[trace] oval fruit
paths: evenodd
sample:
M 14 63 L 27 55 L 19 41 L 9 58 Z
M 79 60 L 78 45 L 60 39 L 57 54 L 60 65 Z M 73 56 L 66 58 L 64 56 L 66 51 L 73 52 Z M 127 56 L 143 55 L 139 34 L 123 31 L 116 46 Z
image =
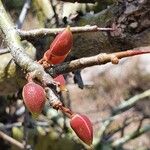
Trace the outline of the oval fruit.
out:
M 93 129 L 91 121 L 84 115 L 79 114 L 75 114 L 75 116 L 74 114 L 70 121 L 70 124 L 72 128 L 79 138 L 88 145 L 91 145 L 93 140 Z
M 30 82 L 26 84 L 23 88 L 23 99 L 26 106 L 29 110 L 34 116 L 38 116 L 41 113 L 45 103 L 46 98 L 45 96 L 45 92 L 43 88 L 43 87 L 40 86 L 40 85 L 33 82 Z

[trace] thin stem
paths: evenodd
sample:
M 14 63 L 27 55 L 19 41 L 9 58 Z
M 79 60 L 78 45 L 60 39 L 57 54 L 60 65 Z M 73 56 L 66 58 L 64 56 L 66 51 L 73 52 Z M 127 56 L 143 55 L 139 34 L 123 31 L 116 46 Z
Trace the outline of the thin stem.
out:
M 24 149 L 24 145 L 18 141 L 9 136 L 1 131 L 0 132 L 0 137 L 7 141 L 13 145 L 14 145 L 21 149 Z
M 150 89 L 148 90 L 147 90 L 144 92 L 140 94 L 138 94 L 131 98 L 126 101 L 125 101 L 113 110 L 112 114 L 114 115 L 119 114 L 129 109 L 133 106 L 140 100 L 141 100 L 146 97 L 150 97 Z
M 29 122 L 29 113 L 27 109 L 25 107 L 26 111 L 25 109 L 24 120 L 24 125 L 23 123 L 24 127 L 24 149 L 27 150 L 28 142 L 28 127 L 27 126 Z
M 59 21 L 58 14 L 56 12 L 56 8 L 53 3 L 53 0 L 50 0 L 51 5 L 54 13 L 54 16 L 56 23 L 57 28 L 59 25 Z
M 23 38 L 39 37 L 42 36 L 51 36 L 49 35 L 53 36 L 63 31 L 66 28 L 54 28 L 50 29 L 46 28 L 39 28 L 41 29 L 36 29 L 27 31 L 21 30 L 17 30 L 18 34 Z M 114 29 L 112 28 L 101 28 L 95 25 L 93 26 L 87 26 L 75 27 L 71 27 L 70 30 L 71 30 L 73 34 L 78 33 L 90 32 L 94 32 L 105 31 L 105 32 L 110 31 L 114 31 Z
M 26 16 L 29 8 L 30 8 L 31 0 L 26 0 L 23 7 L 17 22 L 16 25 L 18 29 L 21 29 Z
M 121 146 L 132 139 L 134 139 L 147 132 L 150 131 L 150 126 L 146 126 L 142 128 L 141 128 L 138 130 L 137 130 L 134 132 L 128 135 L 126 135 L 123 137 L 117 140 L 112 143 L 112 147 L 117 148 L 121 147 Z
M 116 112 L 111 114 L 113 114 L 113 116 L 106 118 L 108 119 L 103 120 L 101 128 L 99 134 L 99 143 L 101 142 L 106 131 L 106 130 L 111 123 L 111 122 L 116 120 L 117 117 L 118 119 L 120 112 L 123 112 L 127 110 L 133 106 L 137 101 L 141 100 L 146 97 L 150 96 L 150 90 L 148 90 L 144 92 L 133 97 L 126 101 L 122 104 L 121 104 L 117 107 L 116 108 L 113 112 Z
M 46 87 L 45 89 L 48 102 L 49 102 L 50 106 L 57 110 L 59 110 L 69 118 L 71 118 L 74 113 L 68 108 L 64 106 L 63 105 L 62 103 L 50 88 Z

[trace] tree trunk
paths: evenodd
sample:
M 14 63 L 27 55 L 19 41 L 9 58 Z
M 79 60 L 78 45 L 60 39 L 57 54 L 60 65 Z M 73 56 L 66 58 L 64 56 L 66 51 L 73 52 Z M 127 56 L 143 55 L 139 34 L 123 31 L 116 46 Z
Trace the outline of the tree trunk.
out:
M 100 32 L 88 33 L 81 33 L 74 36 L 74 47 L 72 51 L 72 54 L 79 58 L 85 56 L 90 56 L 95 55 L 102 52 L 111 52 L 129 49 L 136 48 L 134 47 L 146 46 L 150 45 L 150 1 L 148 0 L 138 1 L 140 0 L 133 0 L 135 1 L 128 0 L 111 6 L 107 9 L 97 14 L 93 15 L 87 15 L 80 18 L 79 19 L 76 23 L 76 25 L 97 25 L 101 27 L 108 27 L 113 26 L 117 28 L 117 30 L 110 33 L 110 32 L 105 33 Z

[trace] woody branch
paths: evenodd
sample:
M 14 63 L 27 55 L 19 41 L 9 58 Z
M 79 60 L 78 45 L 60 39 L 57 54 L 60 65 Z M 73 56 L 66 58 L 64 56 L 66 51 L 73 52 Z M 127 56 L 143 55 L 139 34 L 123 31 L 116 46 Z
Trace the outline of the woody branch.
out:
M 41 28 L 39 29 L 35 29 L 27 31 L 23 30 L 17 30 L 18 34 L 23 38 L 30 38 L 34 37 L 47 36 L 53 36 L 63 31 L 65 29 L 63 28 L 54 28 L 50 29 L 46 28 Z M 116 29 L 110 28 L 103 28 L 99 27 L 96 25 L 92 26 L 88 25 L 84 26 L 76 27 L 70 27 L 70 31 L 71 29 L 72 33 L 76 34 L 77 33 L 91 32 L 106 31 L 104 32 L 109 31 L 113 31 Z
M 13 24 L 7 14 L 3 6 L 1 0 L 0 2 L 0 28 L 4 34 L 5 36 L 5 40 L 12 56 L 13 56 L 13 58 L 18 65 L 27 72 L 31 74 L 32 74 L 32 78 L 36 78 L 40 82 L 46 87 L 47 97 L 51 105 L 54 109 L 60 109 L 64 114 L 66 111 L 66 115 L 68 115 L 71 113 L 70 110 L 62 106 L 62 104 L 56 94 L 54 94 L 53 89 L 52 91 L 51 85 L 56 85 L 53 79 L 49 74 L 45 72 L 43 67 L 39 64 L 30 58 L 24 51 L 24 49 L 21 44 L 20 38 L 15 29 L 13 29 Z M 10 31 L 11 28 L 11 33 Z M 68 113 L 69 111 L 69 114 Z
M 96 55 L 97 56 L 87 57 L 83 58 L 74 60 L 69 62 L 67 62 L 60 64 L 54 66 L 54 67 L 47 70 L 52 76 L 54 76 L 65 73 L 71 72 L 78 69 L 82 69 L 88 67 L 96 65 L 102 65 L 110 62 L 114 64 L 118 64 L 119 63 L 119 59 L 120 59 L 132 56 L 143 54 L 150 53 L 150 49 L 146 50 L 129 50 L 127 51 L 114 53 L 108 54 L 105 53 Z
M 14 28 L 13 24 L 10 20 L 0 0 L 0 11 L 1 9 L 0 16 L 0 27 L 5 35 L 5 40 L 12 56 L 17 64 L 23 69 L 28 72 L 32 72 L 34 77 L 35 78 L 39 80 L 42 84 L 47 85 L 51 85 L 55 84 L 52 77 L 47 73 L 45 72 L 43 67 L 39 64 L 31 59 L 24 51 L 24 49 L 21 44 L 20 38 L 17 32 Z M 107 64 L 105 63 L 111 62 L 114 64 L 118 64 L 119 60 L 120 59 L 126 57 L 137 55 L 141 54 L 150 53 L 150 50 L 144 50 L 146 51 L 138 50 L 130 50 L 128 51 L 115 53 L 109 54 L 100 54 L 95 56 L 84 58 L 83 58 L 57 65 L 47 71 L 52 75 L 55 76 L 59 74 L 70 72 L 74 70 L 96 65 Z M 48 94 L 51 100 L 51 98 L 59 103 L 59 101 L 57 97 L 51 89 L 49 87 L 48 93 L 51 93 L 49 94 Z M 51 106 L 55 107 L 54 102 Z

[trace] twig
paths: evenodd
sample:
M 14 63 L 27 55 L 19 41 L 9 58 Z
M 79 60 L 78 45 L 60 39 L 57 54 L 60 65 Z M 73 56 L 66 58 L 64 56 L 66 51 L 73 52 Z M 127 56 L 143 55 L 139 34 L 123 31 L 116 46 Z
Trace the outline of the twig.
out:
M 54 17 L 56 22 L 56 27 L 60 26 L 59 25 L 59 20 L 58 16 L 56 12 L 56 8 L 53 3 L 53 0 L 50 0 L 51 5 L 54 13 Z
M 1 131 L 0 132 L 0 137 L 7 141 L 13 145 L 14 145 L 21 149 L 24 149 L 24 145 L 18 141 L 7 135 Z
M 18 34 L 23 38 L 39 37 L 42 36 L 51 36 L 49 35 L 53 36 L 63 31 L 65 29 L 63 28 L 54 28 L 50 29 L 46 28 L 41 28 L 39 29 L 35 29 L 27 31 L 23 30 L 17 30 Z M 95 25 L 93 26 L 86 26 L 76 27 L 72 27 L 70 28 L 73 34 L 74 33 L 78 33 L 91 32 L 106 31 L 114 31 L 114 29 L 112 28 L 101 28 Z
M 128 123 L 126 123 L 127 121 L 127 117 L 126 117 L 123 122 L 122 124 L 125 126 L 121 128 L 120 131 L 120 137 L 123 137 L 124 136 L 125 128 L 126 126 L 124 125 Z
M 150 50 L 144 50 L 146 51 L 138 50 L 127 50 L 129 51 L 120 52 L 109 54 L 103 53 L 105 54 L 100 54 L 95 56 L 82 58 L 81 59 L 77 59 L 72 61 L 63 63 L 58 65 L 55 65 L 54 67 L 47 70 L 52 76 L 56 76 L 57 75 L 66 73 L 71 72 L 78 69 L 81 69 L 95 65 L 100 65 L 105 64 L 109 62 L 112 62 L 113 64 L 117 64 L 119 63 L 119 59 L 132 56 L 137 55 L 143 54 L 150 53 Z
M 138 126 L 137 131 L 141 129 L 144 119 L 145 118 L 141 118 Z
M 99 132 L 99 139 L 98 143 L 101 143 L 104 136 L 106 130 L 113 120 L 114 121 L 116 118 L 120 117 L 116 115 L 117 116 L 113 116 L 108 118 L 104 121 L 103 122 L 101 126 L 101 128 Z
M 60 101 L 56 95 L 57 94 L 53 94 L 55 93 L 49 88 L 47 87 L 46 86 L 45 91 L 47 95 L 47 98 L 49 102 L 50 106 L 52 106 L 54 109 L 62 111 L 68 118 L 72 118 L 70 117 L 74 114 L 73 113 L 70 109 L 65 107 L 65 105 L 64 107 L 61 101 L 60 103 Z
M 126 135 L 123 137 L 117 140 L 112 143 L 112 147 L 117 148 L 121 147 L 121 146 L 127 142 L 132 139 L 136 139 L 134 138 L 138 137 L 143 134 L 149 131 L 150 131 L 150 126 L 146 126 L 142 128 L 138 130 L 137 130 L 131 134 L 127 135 Z
M 128 110 L 130 108 L 132 108 L 130 107 L 134 105 L 132 104 L 134 104 L 138 101 L 146 97 L 150 96 L 150 90 L 148 90 L 144 92 L 133 97 L 122 104 L 121 104 L 116 108 L 118 108 L 115 114 L 113 112 L 114 116 L 108 117 L 107 119 L 103 120 L 101 128 L 99 134 L 99 143 L 101 142 L 106 131 L 106 130 L 111 123 L 112 121 L 116 120 L 117 117 L 118 119 L 120 112 Z
M 140 119 L 141 121 L 141 118 L 137 117 L 133 118 L 132 118 L 128 120 L 121 126 L 119 126 L 113 130 L 111 130 L 107 132 L 105 132 L 106 134 L 106 138 L 104 139 L 109 139 L 110 138 L 116 133 L 124 129 L 133 122 L 139 122 Z M 142 118 L 144 120 L 145 119 L 149 119 L 149 117 L 145 116 Z M 106 131 L 107 131 L 107 130 L 106 129 Z
M 68 62 L 66 62 L 62 64 L 56 65 L 52 68 L 46 70 L 53 76 L 55 76 L 57 75 L 66 73 L 71 72 L 76 70 L 81 69 L 95 65 L 100 65 L 105 64 L 109 62 L 113 62 L 111 63 L 116 64 L 119 62 L 119 59 L 132 56 L 137 55 L 143 54 L 150 53 L 150 50 L 127 50 L 129 51 L 120 52 L 109 54 L 100 54 L 95 56 L 83 58 L 75 60 Z
M 23 7 L 18 20 L 16 24 L 16 27 L 19 29 L 21 29 L 24 21 L 27 14 L 28 9 L 30 8 L 31 0 L 26 0 Z
M 21 127 L 22 126 L 22 122 L 15 122 L 17 123 L 5 124 L 6 125 L 2 124 L 0 127 L 0 130 L 6 130 L 4 129 L 8 130 L 14 127 Z
M 129 109 L 133 106 L 140 100 L 146 97 L 149 97 L 150 95 L 150 89 L 148 90 L 147 90 L 144 92 L 140 94 L 136 95 L 128 100 L 126 101 L 125 101 L 113 110 L 112 114 L 115 115 L 123 112 Z
M 25 111 L 24 118 L 24 122 L 23 127 L 24 125 L 24 132 L 23 130 L 24 134 L 24 140 L 23 138 L 24 142 L 24 149 L 27 150 L 28 144 L 28 129 L 27 125 L 29 124 L 29 113 L 27 109 Z

